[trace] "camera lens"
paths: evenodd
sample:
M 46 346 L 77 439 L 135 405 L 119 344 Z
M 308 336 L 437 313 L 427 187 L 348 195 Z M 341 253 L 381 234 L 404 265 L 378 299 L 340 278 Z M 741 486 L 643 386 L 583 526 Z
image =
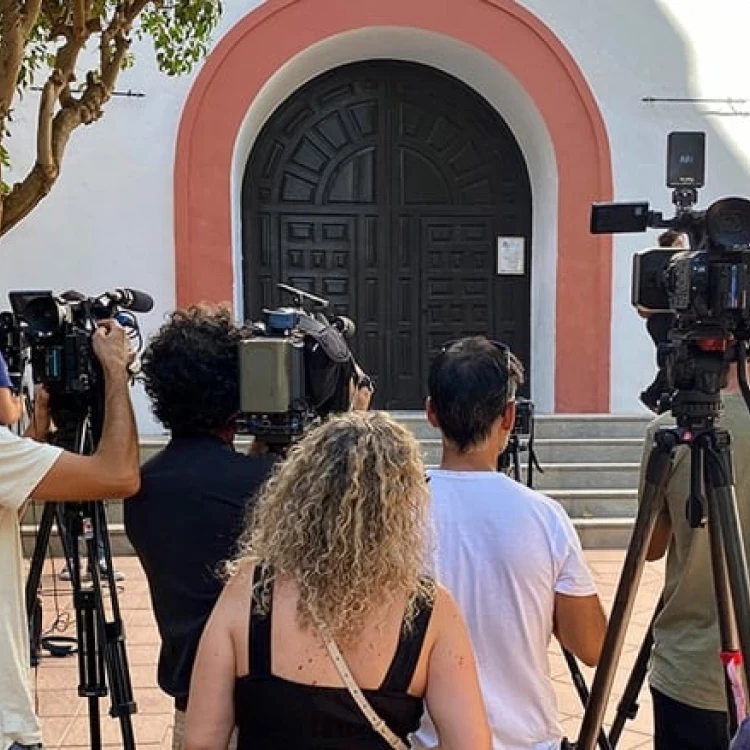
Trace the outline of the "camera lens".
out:
M 712 204 L 706 211 L 706 231 L 711 242 L 712 246 L 727 250 L 746 248 L 750 246 L 750 203 L 747 199 L 734 197 L 720 200 Z

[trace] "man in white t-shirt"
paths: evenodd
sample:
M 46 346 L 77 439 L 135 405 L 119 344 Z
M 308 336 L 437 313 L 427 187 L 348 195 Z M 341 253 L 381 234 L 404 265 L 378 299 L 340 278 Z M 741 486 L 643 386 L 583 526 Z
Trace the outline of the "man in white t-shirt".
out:
M 498 458 L 506 446 L 515 421 L 515 392 L 523 377 L 522 367 L 506 346 L 478 336 L 447 344 L 432 363 L 429 375 L 428 420 L 442 432 L 443 454 L 440 468 L 430 472 L 433 517 L 437 534 L 437 574 L 461 606 L 471 633 L 493 737 L 494 750 L 554 750 L 561 746 L 562 732 L 556 716 L 555 698 L 546 654 L 552 635 L 587 665 L 594 666 L 599 658 L 607 622 L 574 528 L 559 504 L 497 472 Z M 434 730 L 427 716 L 416 738 L 416 747 L 431 748 L 438 746 Z
M 19 519 L 27 500 L 52 501 L 94 500 L 132 495 L 139 487 L 138 445 L 132 408 L 129 396 L 127 366 L 131 355 L 125 331 L 112 321 L 103 321 L 93 336 L 94 350 L 102 365 L 105 382 L 105 410 L 103 430 L 97 451 L 91 456 L 76 455 L 38 441 L 46 440 L 50 427 L 48 400 L 43 392 L 37 397 L 34 417 L 26 438 L 20 438 L 4 426 L 0 426 L 0 750 L 22 750 L 41 747 L 41 734 L 31 695 L 29 640 L 24 597 L 24 580 Z

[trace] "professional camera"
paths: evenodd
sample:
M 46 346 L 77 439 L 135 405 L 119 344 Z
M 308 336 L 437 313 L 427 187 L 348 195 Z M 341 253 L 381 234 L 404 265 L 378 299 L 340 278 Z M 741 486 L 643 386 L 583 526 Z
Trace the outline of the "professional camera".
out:
M 293 295 L 292 306 L 263 311 L 263 320 L 252 325 L 252 336 L 242 341 L 239 346 L 240 414 L 236 421 L 238 432 L 253 435 L 269 445 L 286 445 L 299 438 L 312 422 L 329 414 L 347 410 L 350 404 L 350 386 L 356 374 L 354 360 L 346 340 L 354 334 L 355 326 L 351 320 L 342 316 L 327 318 L 324 312 L 329 306 L 329 301 L 285 284 L 278 284 L 279 288 Z
M 100 365 L 92 351 L 91 336 L 100 320 L 113 318 L 129 330 L 131 337 L 140 339 L 139 327 L 132 312 L 149 312 L 154 305 L 150 295 L 130 289 L 118 289 L 90 299 L 74 290 L 55 296 L 51 291 L 17 291 L 8 293 L 12 311 L 0 313 L 0 349 L 19 388 L 29 361 L 34 383 L 43 384 L 50 395 L 50 405 L 56 423 L 63 424 L 86 408 L 93 408 L 94 429 L 97 436 L 103 407 L 103 382 Z
M 506 449 L 500 456 L 498 460 L 498 470 L 511 475 L 517 481 L 522 481 L 520 455 L 524 452 L 528 452 L 527 483 L 529 487 L 533 486 L 533 467 L 541 471 L 534 449 L 535 415 L 535 405 L 531 400 L 518 397 L 516 401 L 516 413 L 514 425 Z
M 528 441 L 533 432 L 534 420 L 534 404 L 531 400 L 523 398 L 516 398 L 516 414 L 514 426 L 512 434 L 518 436 L 521 441 Z
M 671 343 L 661 347 L 658 353 L 660 366 L 664 366 L 671 388 L 678 391 L 680 399 L 698 406 L 716 408 L 728 365 L 726 353 L 732 341 L 747 341 L 750 336 L 750 200 L 731 196 L 717 201 L 704 211 L 694 210 L 698 188 L 704 185 L 705 133 L 674 132 L 668 138 L 667 186 L 673 188 L 674 218 L 664 219 L 661 213 L 650 211 L 648 202 L 593 204 L 591 221 L 591 233 L 641 232 L 649 228 L 669 228 L 687 235 L 690 240 L 690 250 L 655 249 L 639 252 L 634 256 L 632 304 L 651 312 L 671 312 L 676 316 L 670 335 Z

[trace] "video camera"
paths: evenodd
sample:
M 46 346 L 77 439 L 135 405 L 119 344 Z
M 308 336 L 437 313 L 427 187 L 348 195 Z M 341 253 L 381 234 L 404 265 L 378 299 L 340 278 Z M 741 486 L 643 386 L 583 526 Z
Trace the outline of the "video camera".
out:
M 90 298 L 75 291 L 68 291 L 56 297 L 51 291 L 16 291 L 8 293 L 12 311 L 0 313 L 0 351 L 5 359 L 14 384 L 20 391 L 27 365 L 30 361 L 33 383 L 44 385 L 49 393 L 53 417 L 58 424 L 64 423 L 71 409 L 76 415 L 89 406 L 97 413 L 94 423 L 99 422 L 103 408 L 103 381 L 100 364 L 92 352 L 91 337 L 99 321 L 112 318 L 129 330 L 129 335 L 141 344 L 139 326 L 133 313 L 148 313 L 153 307 L 153 299 L 145 293 L 130 289 L 118 289 Z
M 522 481 L 520 459 L 520 454 L 527 451 L 529 455 L 527 485 L 532 487 L 532 468 L 535 467 L 541 471 L 534 450 L 535 404 L 529 399 L 518 397 L 515 402 L 516 408 L 515 422 L 509 438 L 507 447 L 498 460 L 498 470 L 504 473 L 511 474 L 518 482 Z
M 674 218 L 664 219 L 661 213 L 650 211 L 648 203 L 601 203 L 592 205 L 591 233 L 643 232 L 648 228 L 669 228 L 687 235 L 690 240 L 690 250 L 653 249 L 635 253 L 633 269 L 632 304 L 649 312 L 672 312 L 676 318 L 670 334 L 671 343 L 659 348 L 659 361 L 666 371 L 669 384 L 683 402 L 717 408 L 717 397 L 725 381 L 728 367 L 726 356 L 731 341 L 747 341 L 750 336 L 750 200 L 731 196 L 717 201 L 704 211 L 694 210 L 698 189 L 704 185 L 705 157 L 705 133 L 673 132 L 668 137 L 667 186 L 673 188 Z
M 302 290 L 280 283 L 278 288 L 292 294 L 292 306 L 263 311 L 263 320 L 252 324 L 252 335 L 239 343 L 240 414 L 236 421 L 238 432 L 252 435 L 271 446 L 284 446 L 299 438 L 314 421 L 333 413 L 347 410 L 350 405 L 350 386 L 356 375 L 355 363 L 347 341 L 355 333 L 355 325 L 349 318 L 338 316 L 328 319 L 324 313 L 329 307 L 328 301 Z
M 535 408 L 534 404 L 531 400 L 523 398 L 516 398 L 516 415 L 512 434 L 517 436 L 522 441 L 528 441 L 533 432 L 534 420 L 534 412 Z

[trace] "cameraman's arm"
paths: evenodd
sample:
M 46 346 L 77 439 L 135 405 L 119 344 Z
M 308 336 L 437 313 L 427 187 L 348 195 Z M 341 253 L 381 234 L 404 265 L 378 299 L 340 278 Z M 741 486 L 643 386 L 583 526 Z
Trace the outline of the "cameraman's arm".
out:
M 21 419 L 23 412 L 22 402 L 20 397 L 13 394 L 10 388 L 4 387 L 0 387 L 0 424 L 9 425 L 13 425 Z
M 562 646 L 589 667 L 596 667 L 600 657 L 607 625 L 607 620 L 598 595 L 582 596 L 572 596 L 556 593 L 554 608 L 554 631 Z
M 104 321 L 93 335 L 94 349 L 102 365 L 105 383 L 105 404 L 103 430 L 99 446 L 93 455 L 85 456 L 65 451 L 30 495 L 37 500 L 68 501 L 127 497 L 135 493 L 140 485 L 138 444 L 134 416 L 129 394 L 127 369 L 130 353 L 125 332 L 113 321 Z
M 595 583 L 584 558 L 581 546 L 576 532 L 564 511 L 560 509 L 560 525 L 556 541 L 558 570 L 555 584 L 554 613 L 554 632 L 563 647 L 572 653 L 588 666 L 596 666 L 600 657 L 607 625 L 606 616 L 596 591 Z

